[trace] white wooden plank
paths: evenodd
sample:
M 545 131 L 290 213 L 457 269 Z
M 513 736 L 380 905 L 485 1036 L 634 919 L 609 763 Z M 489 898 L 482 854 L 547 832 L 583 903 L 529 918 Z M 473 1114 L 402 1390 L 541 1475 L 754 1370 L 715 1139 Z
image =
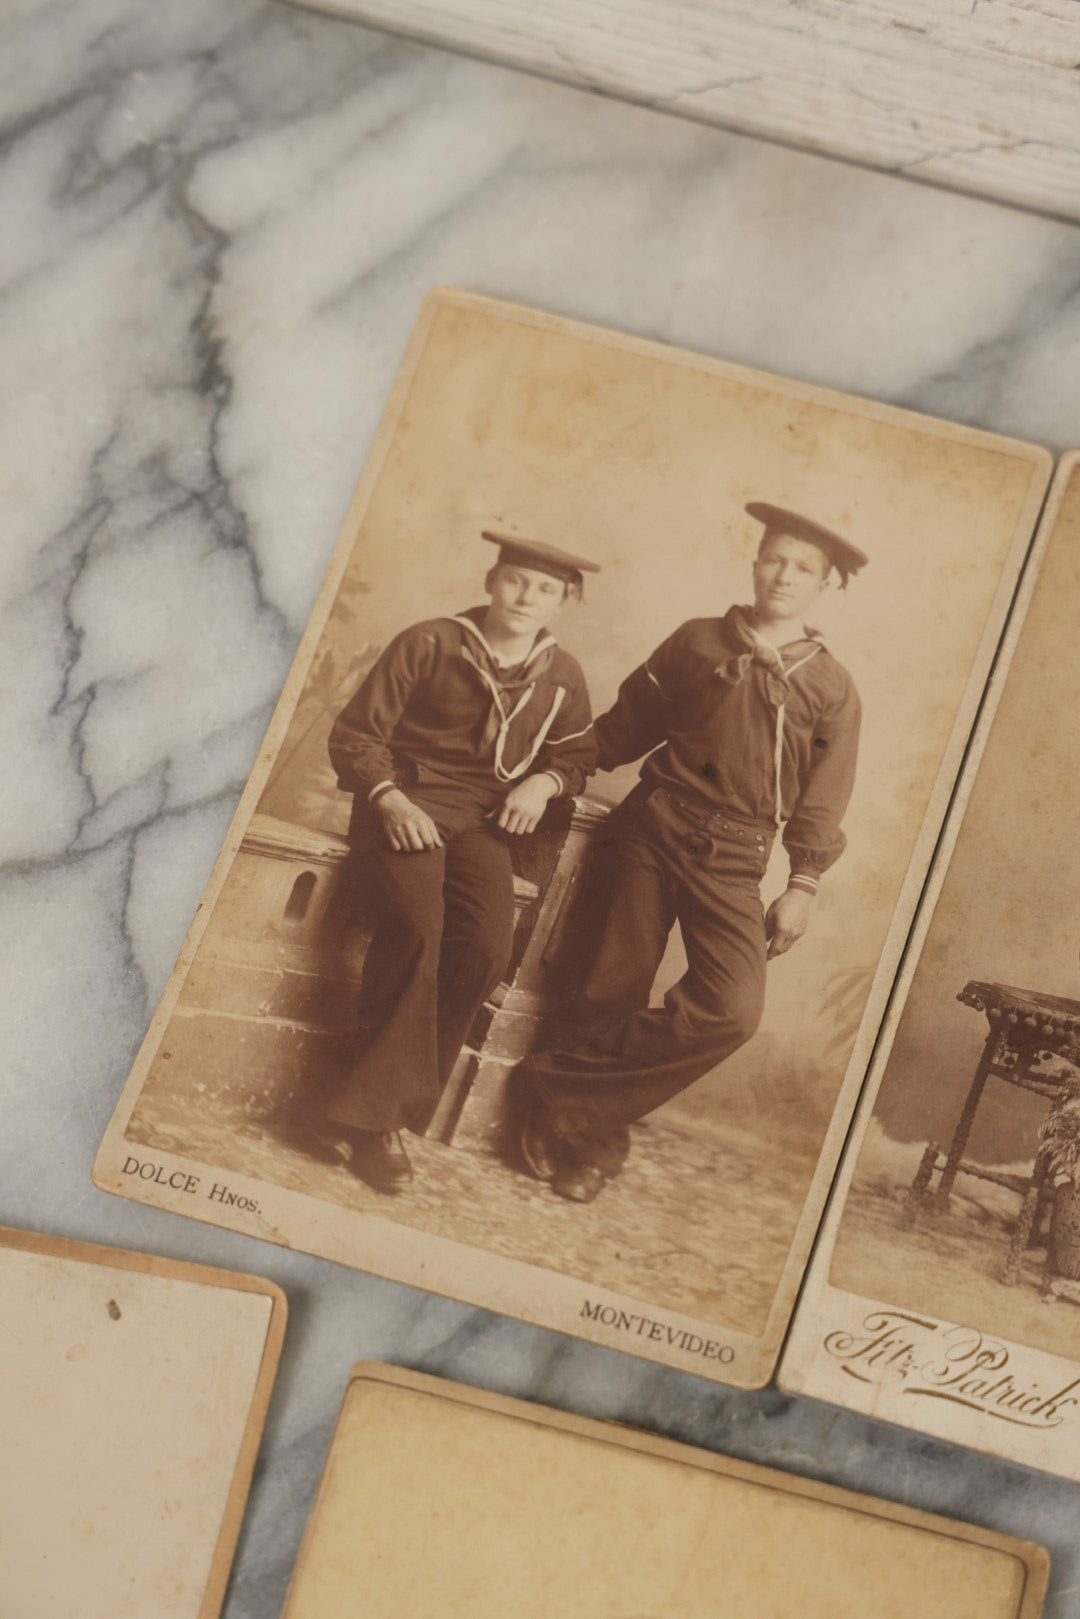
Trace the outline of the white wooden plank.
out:
M 729 128 L 787 142 L 1070 218 L 1080 218 L 1080 3 L 1076 0 L 905 0 L 889 6 L 874 0 L 545 0 L 541 6 L 522 0 L 305 0 L 320 9 Z

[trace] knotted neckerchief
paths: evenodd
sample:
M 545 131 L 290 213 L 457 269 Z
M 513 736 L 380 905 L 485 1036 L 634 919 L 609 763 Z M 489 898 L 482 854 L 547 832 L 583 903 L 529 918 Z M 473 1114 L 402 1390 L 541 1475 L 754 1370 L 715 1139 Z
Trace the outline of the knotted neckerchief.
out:
M 765 692 L 771 706 L 778 710 L 785 705 L 789 694 L 790 684 L 784 669 L 784 662 L 799 663 L 806 661 L 822 644 L 817 631 L 806 629 L 805 636 L 785 645 L 782 649 L 773 648 L 754 635 L 750 623 L 750 609 L 741 608 L 730 611 L 726 619 L 726 627 L 741 649 L 718 664 L 713 672 L 732 687 L 741 684 L 754 663 L 761 665 L 765 672 Z
M 463 638 L 462 657 L 486 677 L 486 683 L 497 692 L 501 712 L 494 701 L 487 711 L 480 740 L 481 749 L 494 746 L 503 722 L 512 713 L 524 692 L 549 665 L 555 648 L 549 647 L 532 659 L 508 668 L 498 665 L 479 642 Z

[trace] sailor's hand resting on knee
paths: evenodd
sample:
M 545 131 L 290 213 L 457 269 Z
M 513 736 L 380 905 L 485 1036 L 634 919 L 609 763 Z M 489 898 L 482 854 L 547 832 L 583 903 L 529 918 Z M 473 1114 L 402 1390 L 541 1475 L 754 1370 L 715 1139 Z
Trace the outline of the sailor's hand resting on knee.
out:
M 808 925 L 813 896 L 805 889 L 789 888 L 776 898 L 768 908 L 765 918 L 766 935 L 768 942 L 767 954 L 770 959 L 786 952 L 803 936 Z
M 498 810 L 497 824 L 506 831 L 517 834 L 526 834 L 532 832 L 540 821 L 548 802 L 560 790 L 552 776 L 541 774 L 524 779 L 514 786 L 507 794 Z
M 444 846 L 437 826 L 428 814 L 415 804 L 399 789 L 392 789 L 377 799 L 374 807 L 381 820 L 386 838 L 391 848 L 399 852 L 418 852 Z

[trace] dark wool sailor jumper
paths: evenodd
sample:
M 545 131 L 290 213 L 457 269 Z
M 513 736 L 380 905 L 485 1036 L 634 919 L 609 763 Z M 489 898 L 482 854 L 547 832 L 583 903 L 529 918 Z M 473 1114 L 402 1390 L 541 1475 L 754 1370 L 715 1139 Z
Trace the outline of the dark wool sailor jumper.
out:
M 763 1010 L 767 943 L 759 886 L 778 829 L 789 857 L 792 885 L 812 891 L 846 845 L 840 823 L 853 787 L 861 707 L 852 680 L 812 631 L 776 651 L 754 636 L 751 609 L 735 607 L 721 619 L 695 619 L 674 632 L 623 684 L 613 707 L 596 721 L 599 768 L 611 769 L 647 754 L 638 785 L 613 815 L 604 860 L 605 914 L 579 999 L 574 1038 L 563 1048 L 536 1054 L 523 1065 L 522 1076 L 546 1112 L 554 1132 L 612 1174 L 627 1154 L 626 1126 L 673 1097 L 738 1049 L 756 1030 Z M 687 958 L 687 971 L 658 1008 L 648 1006 L 654 980 L 674 922 L 679 921 Z
M 330 1091 L 326 1117 L 339 1124 L 369 1130 L 425 1129 L 480 1006 L 504 973 L 510 955 L 513 923 L 513 881 L 507 837 L 492 818 L 511 786 L 533 774 L 548 774 L 564 793 L 579 793 L 595 763 L 596 749 L 586 686 L 579 664 L 547 635 L 539 636 L 526 659 L 512 670 L 500 668 L 480 631 L 486 609 L 477 607 L 453 618 L 427 620 L 403 632 L 384 651 L 332 728 L 329 750 L 342 789 L 354 793 L 347 872 L 377 920 L 364 968 L 355 1061 Z M 436 822 L 445 847 L 404 853 L 390 849 L 374 801 L 395 785 Z

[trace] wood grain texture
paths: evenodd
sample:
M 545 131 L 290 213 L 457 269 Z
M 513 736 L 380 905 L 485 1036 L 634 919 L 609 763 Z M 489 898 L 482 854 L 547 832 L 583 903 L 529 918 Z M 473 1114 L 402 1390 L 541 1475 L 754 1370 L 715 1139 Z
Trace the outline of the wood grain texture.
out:
M 697 119 L 1069 218 L 1080 218 L 1080 9 L 1075 0 L 855 0 L 588 0 L 419 0 L 303 0 L 323 10 Z

